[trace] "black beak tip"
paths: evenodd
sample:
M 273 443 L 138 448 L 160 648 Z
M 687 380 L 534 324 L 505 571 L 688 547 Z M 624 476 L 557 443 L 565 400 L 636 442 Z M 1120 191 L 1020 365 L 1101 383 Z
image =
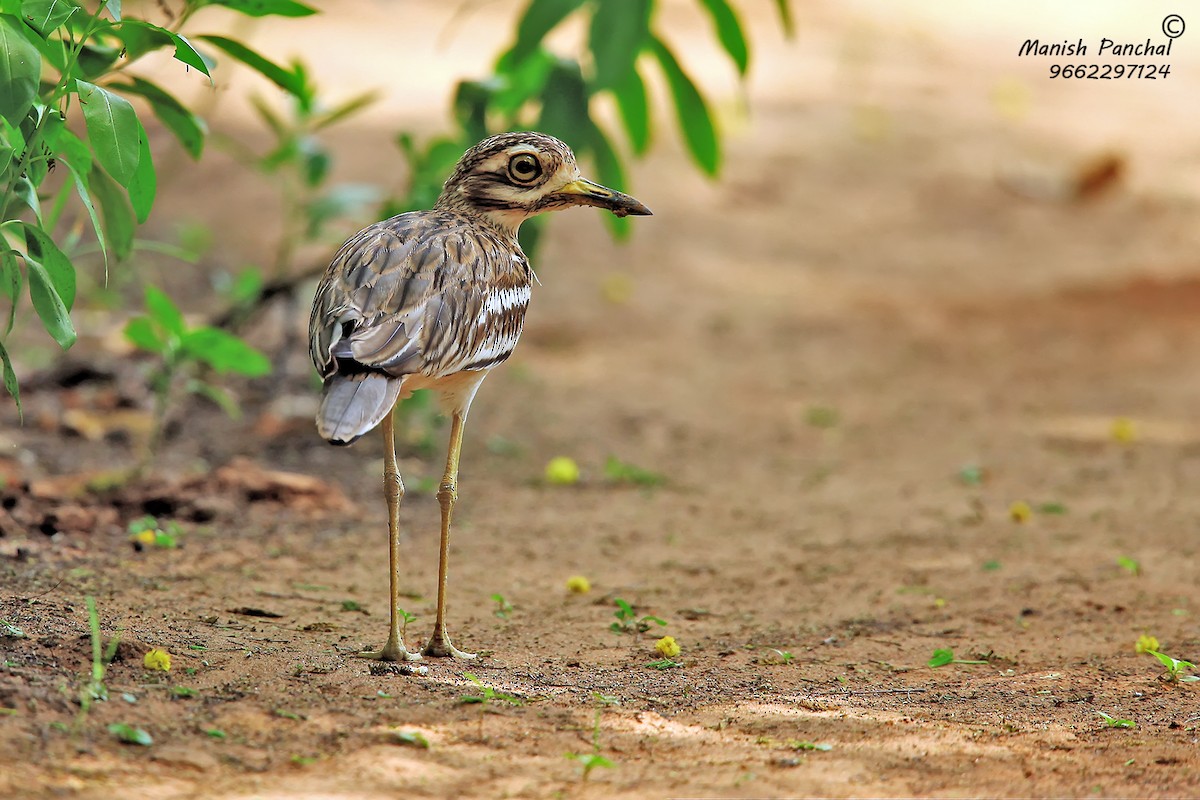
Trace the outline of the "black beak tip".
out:
M 625 217 L 629 215 L 642 216 L 650 216 L 654 214 L 650 209 L 640 202 L 636 202 L 636 205 L 626 206 L 620 206 L 611 210 L 618 217 Z

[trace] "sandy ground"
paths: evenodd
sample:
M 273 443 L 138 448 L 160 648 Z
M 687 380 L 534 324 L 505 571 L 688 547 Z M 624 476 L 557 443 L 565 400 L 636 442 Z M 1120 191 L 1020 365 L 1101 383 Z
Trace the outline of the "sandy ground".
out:
M 244 456 L 231 470 L 125 495 L 125 504 L 100 510 L 45 479 L 130 460 L 129 444 L 64 436 L 60 409 L 90 402 L 101 389 L 30 388 L 26 426 L 5 410 L 8 483 L 0 548 L 0 618 L 25 636 L 0 627 L 0 795 L 11 797 L 415 797 L 1186 796 L 1200 793 L 1197 684 L 1166 682 L 1158 661 L 1134 648 L 1144 634 L 1174 657 L 1200 661 L 1196 548 L 1200 373 L 1190 368 L 1200 344 L 1199 118 L 1187 108 L 1199 89 L 1200 32 L 1176 40 L 1167 81 L 1065 81 L 1045 77 L 1051 59 L 1018 59 L 1023 39 L 1161 38 L 1162 10 L 1113 2 L 1075 11 L 965 4 L 952 17 L 930 4 L 799 6 L 800 37 L 783 42 L 767 8 L 754 10 L 755 67 L 743 91 L 706 44 L 687 51 L 695 72 L 712 79 L 729 139 L 723 179 L 709 184 L 689 170 L 666 117 L 630 188 L 655 210 L 626 246 L 613 246 L 594 212 L 558 215 L 538 259 L 541 281 L 519 353 L 484 385 L 469 424 L 452 552 L 450 622 L 457 644 L 485 655 L 471 665 L 431 659 L 426 675 L 375 674 L 354 652 L 382 642 L 386 624 L 385 516 L 378 485 L 382 446 L 374 437 L 347 451 L 325 447 L 307 425 L 312 390 L 302 373 L 242 388 L 248 414 L 238 423 L 197 404 L 172 440 L 165 474 L 182 476 Z M 493 52 L 513 3 L 490 4 L 468 14 L 466 32 L 440 49 L 395 53 L 378 30 L 382 4 L 357 3 L 354 22 L 369 29 L 356 70 L 391 56 L 427 64 L 430 78 L 409 91 L 401 68 L 381 113 L 341 137 L 341 176 L 361 180 L 396 162 L 387 140 L 398 127 L 436 130 L 441 92 L 428 87 L 465 54 Z M 272 230 L 261 185 L 228 191 L 235 170 L 182 172 L 159 213 L 194 213 L 221 233 L 215 256 L 230 265 L 252 259 Z M 440 469 L 443 427 L 433 448 L 409 439 L 402 457 L 411 642 L 429 635 L 436 577 L 437 505 L 427 488 Z M 80 716 L 77 700 L 92 661 L 84 596 L 97 598 L 103 634 L 122 638 L 106 680 L 112 698 Z M 131 551 L 124 526 L 147 509 L 181 520 L 183 548 Z M 610 631 L 617 597 L 668 623 L 641 634 Z M 682 42 L 703 40 L 705 23 L 682 3 L 669 3 L 669 31 Z M 546 486 L 542 467 L 557 455 L 573 456 L 585 473 L 580 486 Z M 608 456 L 665 476 L 646 488 L 605 478 Z M 105 731 L 110 723 L 138 725 L 154 737 L 151 747 L 122 745 Z M 679 640 L 678 669 L 650 669 L 660 633 Z M 170 676 L 142 669 L 151 646 L 173 653 Z M 464 673 L 521 702 L 462 703 L 481 690 Z M 612 762 L 587 774 L 569 754 L 597 753 Z M 419 2 L 414 18 L 443 25 L 449 12 Z M 926 666 L 936 648 L 976 663 Z M 590 578 L 589 594 L 567 592 L 571 575 Z

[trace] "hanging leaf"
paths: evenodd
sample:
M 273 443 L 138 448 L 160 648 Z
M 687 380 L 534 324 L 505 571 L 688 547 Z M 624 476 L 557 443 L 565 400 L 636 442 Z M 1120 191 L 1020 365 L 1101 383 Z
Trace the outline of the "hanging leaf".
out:
M 650 139 L 650 121 L 647 95 L 643 79 L 635 68 L 629 72 L 622 81 L 613 87 L 613 94 L 626 131 L 636 154 L 643 155 L 647 151 Z
M 680 127 L 693 160 L 709 175 L 714 175 L 719 171 L 720 157 L 718 138 L 708 107 L 692 80 L 684 71 L 666 44 L 656 37 L 652 37 L 651 50 L 661 65 L 672 93 Z
M 41 56 L 32 43 L 26 39 L 21 30 L 22 23 L 16 18 L 6 14 L 0 16 L 0 116 L 15 127 L 24 119 L 36 96 L 41 72 Z
M 239 42 L 221 36 L 211 35 L 197 37 L 217 47 L 236 60 L 256 71 L 281 88 L 299 98 L 305 97 L 307 89 L 301 76 L 280 66 L 254 51 Z
M 10 354 L 0 341 L 0 361 L 3 367 L 3 380 L 5 388 L 13 398 L 18 412 L 19 419 L 23 419 L 23 414 L 20 399 L 18 382 L 11 361 Z
M 194 159 L 198 159 L 202 152 L 207 130 L 202 119 L 193 114 L 174 97 L 153 83 L 130 75 L 131 84 L 119 83 L 109 84 L 112 88 L 127 94 L 137 95 L 148 101 L 154 114 L 165 127 L 172 132 L 183 147 Z
M 791 38 L 795 35 L 795 31 L 794 22 L 791 11 L 791 0 L 776 0 L 776 6 L 784 32 L 786 37 Z
M 62 155 L 59 160 L 67 166 L 74 180 L 77 193 L 88 214 L 99 244 L 105 267 L 105 276 L 107 279 L 108 257 L 107 239 L 93 200 L 91 194 L 88 177 L 92 172 L 92 162 L 91 153 L 81 141 L 68 131 L 64 135 L 61 141 Z
M 140 135 L 140 150 L 138 166 L 128 186 L 129 198 L 137 221 L 140 225 L 147 220 L 155 199 L 157 186 L 157 177 L 147 136 L 143 130 Z
M 538 129 L 570 143 L 581 144 L 588 139 L 590 121 L 587 90 L 579 64 L 569 59 L 560 59 L 549 73 L 542 96 L 542 108 L 538 123 Z
M 23 284 L 22 274 L 16 256 L 16 252 L 5 248 L 0 253 L 0 288 L 9 298 L 10 302 L 9 315 L 5 330 L 5 336 L 12 332 L 15 321 L 15 315 Z
M 583 5 L 584 0 L 531 0 L 518 23 L 516 42 L 502 58 L 502 63 L 514 67 L 533 54 L 547 34 L 567 17 Z
M 70 260 L 57 246 L 47 233 L 40 226 L 29 223 L 22 223 L 27 241 L 29 254 L 42 265 L 54 290 L 68 310 L 72 308 L 76 294 L 76 271 Z
M 76 80 L 89 140 L 95 155 L 106 172 L 123 187 L 127 187 L 137 167 L 140 150 L 140 136 L 144 135 L 133 106 L 128 100 L 108 90 L 82 80 Z
M 132 252 L 136 223 L 127 192 L 105 173 L 94 166 L 88 182 L 92 197 L 98 203 L 103 215 L 105 236 L 112 254 L 118 261 L 123 260 Z
M 726 0 L 700 0 L 712 18 L 720 43 L 737 67 L 739 74 L 743 76 L 747 73 L 749 62 L 749 48 L 741 24 L 735 12 Z
M 625 173 L 619 156 L 613 147 L 609 138 L 599 126 L 593 123 L 589 143 L 596 171 L 596 178 L 601 184 L 619 191 L 624 191 L 626 187 Z M 622 240 L 627 239 L 631 231 L 630 219 L 604 213 L 603 218 L 609 226 L 616 238 Z
M 52 282 L 43 265 L 26 252 L 25 259 L 27 270 L 30 296 L 35 310 L 41 319 L 47 331 L 64 350 L 69 349 L 74 343 L 77 337 L 66 306 L 54 287 Z
M 611 88 L 624 80 L 630 72 L 634 71 L 637 57 L 645 45 L 649 36 L 649 23 L 651 4 L 648 0 L 623 0 L 619 3 L 609 2 L 600 3 L 593 14 L 589 34 L 589 48 L 594 59 L 595 71 L 593 86 L 598 89 Z

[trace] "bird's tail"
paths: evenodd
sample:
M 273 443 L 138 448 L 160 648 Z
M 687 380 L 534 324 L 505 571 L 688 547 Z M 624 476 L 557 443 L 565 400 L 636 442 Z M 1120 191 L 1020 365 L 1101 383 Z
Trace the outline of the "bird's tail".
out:
M 360 373 L 352 375 L 335 375 L 326 381 L 320 406 L 316 419 L 318 433 L 331 444 L 347 446 L 378 425 L 392 410 L 400 394 L 402 380 L 377 373 Z

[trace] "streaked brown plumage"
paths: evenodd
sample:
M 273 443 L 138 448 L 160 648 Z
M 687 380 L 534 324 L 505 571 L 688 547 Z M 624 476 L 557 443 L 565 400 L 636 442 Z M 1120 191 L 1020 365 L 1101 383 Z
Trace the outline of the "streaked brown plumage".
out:
M 444 622 L 449 526 L 457 490 L 457 474 L 463 424 L 476 391 L 490 370 L 508 358 L 519 338 L 535 275 L 515 238 L 521 222 L 541 212 L 578 205 L 595 205 L 619 215 L 651 213 L 633 198 L 582 179 L 569 147 L 552 137 L 530 131 L 491 136 L 466 152 L 448 179 L 433 210 L 406 213 L 369 226 L 350 238 L 335 255 L 317 290 L 310 320 L 310 355 L 325 384 L 317 422 L 318 432 L 333 444 L 349 444 L 380 424 L 386 441 L 384 482 L 389 511 L 391 578 L 391 623 L 388 643 L 374 657 L 390 660 L 421 657 L 404 649 L 397 617 L 399 549 L 398 510 L 403 487 L 395 462 L 392 412 L 398 401 L 416 389 L 434 389 L 452 422 L 446 471 L 437 496 L 443 513 L 438 600 L 434 632 L 424 654 L 472 657 L 451 645 Z

